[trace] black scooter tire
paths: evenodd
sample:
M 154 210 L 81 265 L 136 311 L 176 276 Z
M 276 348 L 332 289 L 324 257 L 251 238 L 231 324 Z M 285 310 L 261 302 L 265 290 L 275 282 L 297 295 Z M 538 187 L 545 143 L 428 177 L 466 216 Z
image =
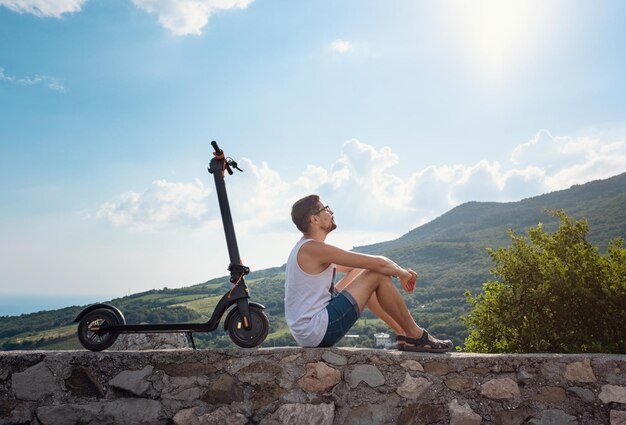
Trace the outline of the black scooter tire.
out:
M 80 321 L 78 327 L 78 337 L 79 341 L 83 347 L 91 351 L 101 351 L 110 347 L 117 339 L 119 333 L 115 332 L 106 332 L 102 333 L 90 331 L 90 327 L 95 325 L 99 326 L 106 325 L 114 326 L 119 324 L 118 318 L 113 311 L 104 308 L 100 308 L 87 313 Z
M 269 330 L 269 321 L 262 309 L 254 306 L 250 306 L 249 310 L 251 325 L 250 329 L 246 330 L 241 317 L 239 311 L 235 311 L 229 318 L 227 325 L 228 333 L 231 340 L 240 347 L 245 348 L 252 348 L 261 344 L 267 337 Z

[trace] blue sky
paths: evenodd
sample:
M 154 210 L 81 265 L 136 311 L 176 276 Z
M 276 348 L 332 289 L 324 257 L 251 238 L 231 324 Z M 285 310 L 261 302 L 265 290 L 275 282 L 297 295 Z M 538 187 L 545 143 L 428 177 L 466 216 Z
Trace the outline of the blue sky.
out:
M 626 4 L 622 1 L 322 1 L 294 2 L 261 0 L 0 0 L 0 293 L 76 294 L 109 297 L 156 288 L 186 286 L 225 274 L 228 261 L 212 179 L 205 169 L 210 157 L 209 141 L 217 140 L 231 157 L 238 159 L 245 172 L 226 179 L 242 257 L 253 270 L 282 265 L 298 234 L 289 220 L 289 207 L 298 198 L 315 191 L 333 208 L 339 228 L 328 240 L 345 248 L 392 239 L 466 201 L 511 201 L 626 172 Z

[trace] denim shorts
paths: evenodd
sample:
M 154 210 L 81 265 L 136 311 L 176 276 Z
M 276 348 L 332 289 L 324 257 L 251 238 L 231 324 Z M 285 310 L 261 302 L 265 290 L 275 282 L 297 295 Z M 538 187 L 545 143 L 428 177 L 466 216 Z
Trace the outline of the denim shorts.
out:
M 324 337 L 318 347 L 330 347 L 337 343 L 351 328 L 360 316 L 360 312 L 358 304 L 351 294 L 346 291 L 343 291 L 333 297 L 326 308 L 329 319 L 328 326 Z

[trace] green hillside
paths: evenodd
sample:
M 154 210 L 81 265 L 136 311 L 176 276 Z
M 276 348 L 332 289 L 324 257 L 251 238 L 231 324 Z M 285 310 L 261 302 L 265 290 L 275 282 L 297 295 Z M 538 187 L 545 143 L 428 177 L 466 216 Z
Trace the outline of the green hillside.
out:
M 546 214 L 544 209 L 563 209 L 574 218 L 586 218 L 590 226 L 589 240 L 604 251 L 610 239 L 626 236 L 626 173 L 608 179 L 575 186 L 569 189 L 510 203 L 471 202 L 458 206 L 434 220 L 409 232 L 398 239 L 367 246 L 356 247 L 354 251 L 388 256 L 402 266 L 414 268 L 421 275 L 416 291 L 407 298 L 409 306 L 420 324 L 426 327 L 437 337 L 451 337 L 457 345 L 461 345 L 467 333 L 458 319 L 469 309 L 463 294 L 467 290 L 479 292 L 493 265 L 485 249 L 508 245 L 507 229 L 521 233 L 540 222 L 544 223 L 547 229 L 556 228 L 556 219 Z M 207 321 L 218 299 L 231 287 L 228 278 L 224 277 L 186 288 L 153 290 L 110 301 L 123 311 L 128 323 L 159 322 Z M 80 348 L 72 321 L 82 307 L 69 307 L 63 309 L 11 317 L 0 317 L 0 349 L 69 349 Z M 283 299 L 284 267 L 251 272 L 247 279 L 253 300 L 265 304 L 270 322 L 270 334 L 263 346 L 295 345 L 285 325 Z M 373 333 L 386 330 L 386 326 L 367 312 L 352 332 L 362 336 L 356 341 L 361 347 L 373 344 Z M 212 333 L 193 334 L 199 347 L 217 347 L 234 346 L 221 328 Z

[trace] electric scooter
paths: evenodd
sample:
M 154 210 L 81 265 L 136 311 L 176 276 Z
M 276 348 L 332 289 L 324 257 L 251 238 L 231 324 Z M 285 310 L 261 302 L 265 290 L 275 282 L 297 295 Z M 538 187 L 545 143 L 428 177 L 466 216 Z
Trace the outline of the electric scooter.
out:
M 265 307 L 261 304 L 249 301 L 250 296 L 244 277 L 250 272 L 249 268 L 243 265 L 239 253 L 224 180 L 225 171 L 232 176 L 233 168 L 242 171 L 234 160 L 226 157 L 215 141 L 211 142 L 214 151 L 208 169 L 209 173 L 213 174 L 230 260 L 229 271 L 232 288 L 220 299 L 207 323 L 131 324 L 127 324 L 121 311 L 111 304 L 94 304 L 82 310 L 75 320 L 78 324 L 78 339 L 83 347 L 92 351 L 100 351 L 110 347 L 122 333 L 186 333 L 190 339 L 194 349 L 196 348 L 193 338 L 193 332 L 211 332 L 216 330 L 224 313 L 232 306 L 224 322 L 224 329 L 235 344 L 244 348 L 256 347 L 264 341 L 269 331 L 269 321 L 264 312 Z

